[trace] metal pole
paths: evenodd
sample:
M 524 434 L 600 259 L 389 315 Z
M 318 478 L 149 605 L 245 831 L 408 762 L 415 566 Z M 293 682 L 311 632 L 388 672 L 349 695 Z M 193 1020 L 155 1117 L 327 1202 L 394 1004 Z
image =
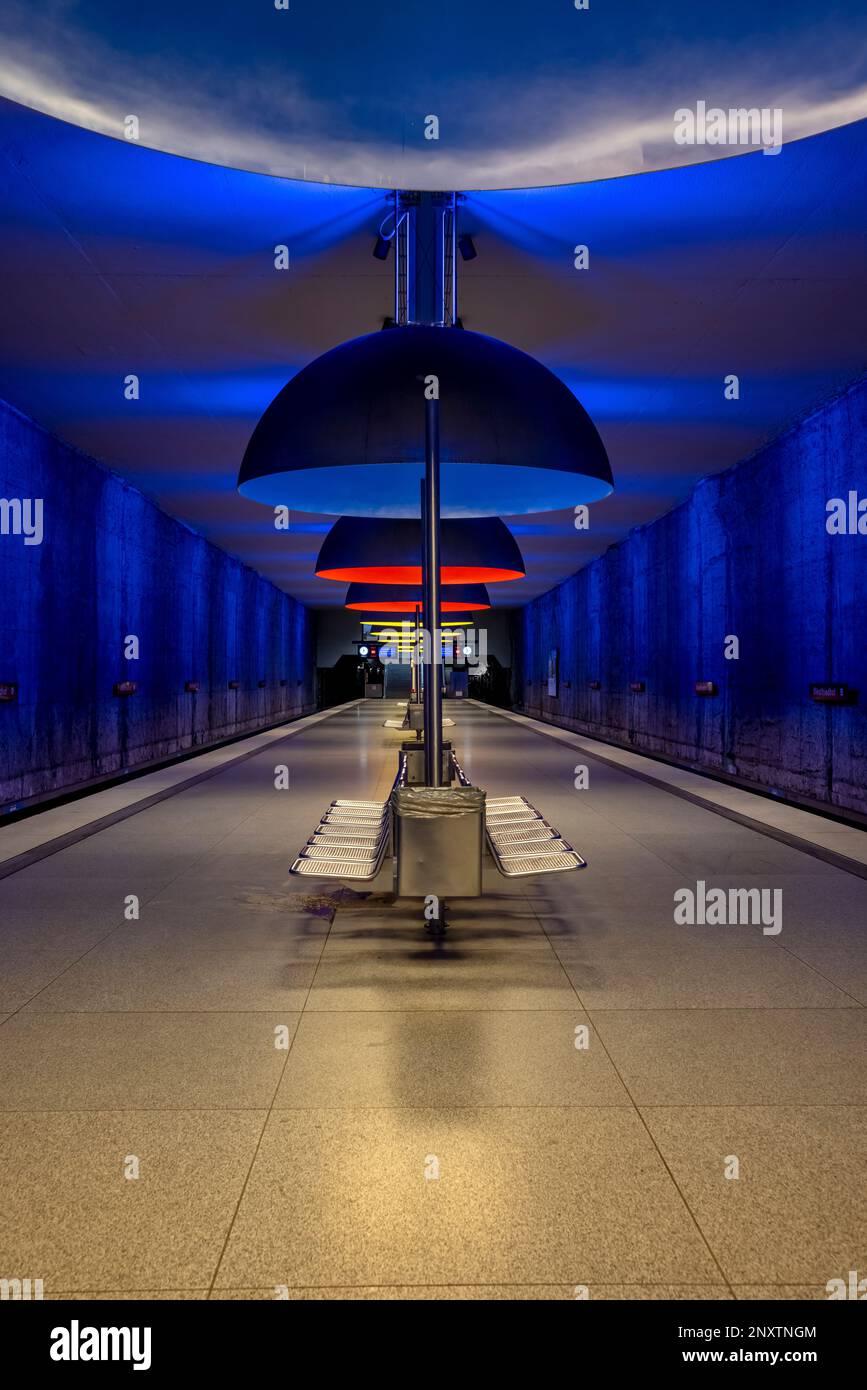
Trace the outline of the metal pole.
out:
M 419 671 L 423 726 L 429 723 L 429 705 L 430 669 L 425 658 L 426 650 L 429 658 L 431 649 L 429 636 L 430 626 L 427 609 L 427 543 L 425 477 L 421 477 L 420 486 L 421 578 L 421 626 L 419 652 Z
M 440 480 L 439 399 L 426 400 L 425 433 L 425 463 L 423 527 L 424 557 L 423 591 L 426 627 L 430 637 L 430 659 L 425 688 L 425 780 L 428 787 L 439 787 L 442 780 L 442 737 L 441 644 L 439 640 L 440 594 Z
M 428 544 L 427 539 L 428 529 L 425 520 L 425 497 L 424 493 L 425 483 L 423 477 L 417 487 L 420 499 L 421 535 L 421 602 L 417 609 L 421 616 L 421 630 L 418 636 L 418 694 L 422 707 L 422 718 L 427 724 L 428 708 L 428 698 L 429 672 L 425 667 L 425 632 L 429 632 L 428 607 Z

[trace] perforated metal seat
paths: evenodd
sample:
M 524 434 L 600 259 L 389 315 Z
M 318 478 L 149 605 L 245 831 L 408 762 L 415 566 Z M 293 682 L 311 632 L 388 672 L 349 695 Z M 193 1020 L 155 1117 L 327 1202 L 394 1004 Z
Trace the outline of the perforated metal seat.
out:
M 531 876 L 586 867 L 586 862 L 526 798 L 516 796 L 492 798 L 486 802 L 486 831 L 489 848 L 500 873 L 507 877 Z
M 381 868 L 389 842 L 390 809 L 388 801 L 337 799 L 331 803 L 290 868 L 291 874 L 352 880 L 369 880 L 375 877 Z M 403 764 L 397 778 L 403 775 Z

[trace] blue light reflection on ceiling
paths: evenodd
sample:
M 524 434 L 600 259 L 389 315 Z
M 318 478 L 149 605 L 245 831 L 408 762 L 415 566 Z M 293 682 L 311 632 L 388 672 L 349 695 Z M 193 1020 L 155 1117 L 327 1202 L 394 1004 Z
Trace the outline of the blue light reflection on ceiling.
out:
M 5 213 L 0 233 L 5 300 L 0 336 L 0 395 L 66 440 L 132 480 L 158 502 L 292 592 L 316 592 L 301 562 L 280 560 L 263 539 L 271 529 L 238 520 L 257 510 L 233 493 L 237 466 L 255 422 L 274 395 L 311 356 L 373 327 L 390 306 L 392 269 L 370 258 L 371 239 L 384 207 L 385 191 L 302 185 L 193 163 L 100 137 L 0 101 L 0 191 Z M 479 258 L 461 268 L 461 301 L 468 323 L 534 353 L 565 381 L 593 415 L 611 455 L 617 491 L 593 506 L 592 533 L 576 540 L 566 512 L 551 531 L 526 530 L 529 577 L 514 602 L 549 586 L 549 566 L 565 578 L 589 552 L 677 504 L 700 475 L 730 466 L 865 369 L 867 121 L 785 147 L 779 156 L 739 155 L 717 163 L 572 187 L 467 195 L 462 224 L 476 235 Z M 747 365 L 737 406 L 722 400 L 720 361 L 730 370 L 732 351 Z M 281 280 L 267 263 L 277 229 L 294 247 L 296 269 Z M 572 266 L 570 251 L 579 240 L 593 246 L 592 268 L 584 282 Z M 142 398 L 133 406 L 122 399 L 121 378 L 142 365 Z

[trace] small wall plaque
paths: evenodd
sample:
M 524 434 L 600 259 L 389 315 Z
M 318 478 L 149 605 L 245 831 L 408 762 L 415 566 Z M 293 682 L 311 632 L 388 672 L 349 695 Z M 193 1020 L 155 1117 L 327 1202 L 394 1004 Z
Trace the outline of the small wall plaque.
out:
M 847 685 L 827 683 L 820 684 L 816 683 L 810 685 L 810 696 L 813 701 L 826 704 L 849 705 L 857 704 L 858 691 Z

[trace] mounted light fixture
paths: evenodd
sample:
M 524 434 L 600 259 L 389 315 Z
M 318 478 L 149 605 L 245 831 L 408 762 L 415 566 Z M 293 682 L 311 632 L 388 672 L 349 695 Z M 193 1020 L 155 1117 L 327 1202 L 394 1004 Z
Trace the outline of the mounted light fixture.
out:
M 422 581 L 420 557 L 423 543 L 420 520 L 342 517 L 334 525 L 321 546 L 315 568 L 318 577 L 337 581 L 420 585 Z M 492 583 L 525 578 L 525 567 L 519 547 L 505 523 L 495 517 L 444 521 L 441 526 L 441 584 L 448 586 L 470 583 Z
M 395 234 L 394 213 L 390 212 L 383 220 L 379 228 L 372 252 L 373 257 L 381 261 L 387 260 Z M 391 233 L 384 233 L 384 229 L 390 219 L 393 223 Z
M 419 508 L 419 483 L 424 471 L 424 436 L 419 424 L 431 378 L 437 379 L 442 418 L 440 449 L 441 507 L 443 517 L 489 517 L 493 509 L 507 516 L 552 510 L 600 499 L 612 492 L 613 482 L 606 451 L 593 423 L 569 388 L 546 367 L 514 347 L 472 331 L 410 324 L 388 332 L 376 332 L 338 346 L 304 367 L 280 392 L 260 419 L 247 447 L 239 474 L 238 490 L 251 500 L 329 515 L 417 517 Z

